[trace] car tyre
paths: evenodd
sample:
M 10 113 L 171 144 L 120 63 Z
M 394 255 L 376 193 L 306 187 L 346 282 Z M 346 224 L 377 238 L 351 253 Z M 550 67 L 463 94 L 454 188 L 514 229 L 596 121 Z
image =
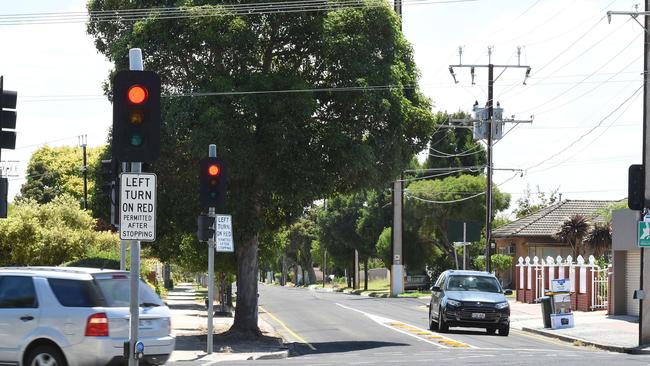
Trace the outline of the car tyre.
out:
M 65 366 L 67 365 L 63 356 L 60 351 L 56 348 L 52 346 L 46 345 L 36 347 L 30 352 L 26 364 L 28 366 Z
M 487 334 L 492 335 L 494 335 L 496 331 L 496 329 L 494 328 L 487 328 L 486 330 Z
M 429 309 L 429 329 L 432 331 L 436 331 L 437 329 L 437 324 L 433 321 L 433 317 L 431 309 Z
M 506 326 L 499 328 L 499 336 L 508 336 L 509 334 L 509 330 L 510 328 L 508 324 L 507 326 Z
M 438 322 L 437 320 L 438 325 L 437 329 L 439 333 L 444 333 L 448 332 L 449 328 L 448 324 L 444 321 L 444 319 L 442 309 L 439 310 L 438 318 Z

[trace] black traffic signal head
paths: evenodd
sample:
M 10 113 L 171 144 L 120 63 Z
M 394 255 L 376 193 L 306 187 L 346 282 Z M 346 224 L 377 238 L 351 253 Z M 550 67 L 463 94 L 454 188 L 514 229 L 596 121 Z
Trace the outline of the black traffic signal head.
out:
M 16 131 L 6 131 L 6 129 L 14 130 L 16 126 L 16 114 L 17 92 L 14 91 L 4 90 L 3 81 L 3 77 L 0 75 L 0 148 L 11 149 L 15 149 L 16 137 Z
M 0 179 L 0 218 L 6 218 L 8 214 L 8 205 L 9 207 L 8 198 L 8 179 L 4 177 Z
M 643 210 L 644 206 L 645 177 L 644 166 L 635 164 L 630 166 L 628 172 L 628 207 L 632 210 Z
M 113 86 L 113 116 L 112 153 L 114 159 L 125 162 L 153 162 L 158 158 L 160 150 L 160 127 L 161 123 L 160 100 L 160 92 L 161 88 L 160 79 L 156 73 L 148 71 L 120 71 L 115 76 Z
M 214 157 L 208 157 L 202 159 L 200 162 L 200 170 L 199 174 L 200 186 L 200 204 L 202 208 L 215 207 L 218 212 L 224 209 L 225 204 L 226 186 L 226 167 L 222 159 Z
M 116 178 L 118 174 L 117 167 L 117 163 L 113 159 L 101 160 L 101 166 L 102 186 L 101 188 L 103 193 L 109 196 L 111 195 L 111 191 L 115 183 Z
M 215 218 L 210 216 L 204 215 L 199 215 L 197 219 L 197 236 L 199 241 L 205 242 L 212 238 L 215 232 L 214 228 Z

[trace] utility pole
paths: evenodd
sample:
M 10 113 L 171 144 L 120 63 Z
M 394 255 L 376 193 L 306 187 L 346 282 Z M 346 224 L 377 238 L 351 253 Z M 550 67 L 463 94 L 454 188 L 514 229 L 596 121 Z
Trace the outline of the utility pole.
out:
M 403 28 L 402 23 L 402 0 L 394 0 L 394 10 L 397 14 L 400 19 L 400 31 Z
M 644 82 L 643 127 L 643 145 L 642 160 L 645 173 L 644 206 L 646 212 L 650 207 L 650 171 L 650 156 L 647 155 L 650 154 L 648 130 L 650 126 L 650 96 L 648 72 L 650 69 L 650 36 L 649 29 L 650 23 L 647 16 L 650 15 L 650 0 L 645 0 L 645 12 L 638 12 L 638 4 L 635 11 L 607 11 L 608 22 L 611 22 L 611 15 L 630 15 L 644 30 L 644 69 L 643 78 Z M 650 314 L 650 301 L 646 301 L 645 296 L 641 295 L 639 298 L 639 346 L 650 343 L 650 316 L 645 316 L 645 314 Z M 645 284 L 650 283 L 650 271 L 645 270 L 650 267 L 650 256 L 645 248 L 640 248 L 641 252 L 640 267 L 640 286 L 641 294 L 645 293 Z M 640 14 L 644 16 L 644 24 L 641 24 L 637 18 Z
M 88 206 L 87 201 L 87 178 L 88 174 L 87 157 L 87 135 L 82 135 L 78 138 L 83 151 L 83 165 L 82 169 L 84 180 L 83 188 L 84 200 L 84 204 L 83 209 L 87 211 Z
M 404 291 L 404 282 L 402 258 L 402 222 L 403 184 L 403 179 L 400 179 L 393 182 L 392 198 L 393 200 L 393 215 L 392 238 L 392 257 L 390 289 L 390 293 L 391 297 L 396 297 Z
M 493 142 L 494 124 L 493 118 L 494 110 L 493 106 L 494 84 L 497 79 L 509 68 L 522 68 L 526 69 L 526 74 L 523 83 L 525 86 L 526 80 L 530 75 L 531 67 L 526 65 L 521 65 L 521 49 L 518 47 L 518 63 L 510 65 L 506 64 L 502 65 L 496 65 L 492 63 L 492 47 L 488 47 L 488 64 L 462 64 L 462 48 L 459 46 L 459 64 L 449 66 L 449 70 L 455 82 L 458 83 L 454 72 L 454 68 L 470 68 L 472 83 L 474 83 L 475 71 L 476 68 L 488 68 L 488 85 L 487 116 L 486 120 L 487 130 L 486 146 L 487 150 L 486 185 L 486 246 L 485 251 L 486 271 L 491 273 L 491 253 L 493 208 L 492 207 L 492 181 L 493 165 L 492 161 L 493 155 Z M 503 69 L 496 79 L 494 77 L 494 68 Z

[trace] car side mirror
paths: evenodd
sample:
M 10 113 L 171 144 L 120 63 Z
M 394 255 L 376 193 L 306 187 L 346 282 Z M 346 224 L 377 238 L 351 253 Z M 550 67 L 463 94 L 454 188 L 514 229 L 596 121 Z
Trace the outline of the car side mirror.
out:
M 432 292 L 441 292 L 441 288 L 438 286 L 432 286 L 431 289 Z
M 511 289 L 507 289 L 505 290 L 504 291 L 504 295 L 509 296 L 513 294 L 513 291 Z

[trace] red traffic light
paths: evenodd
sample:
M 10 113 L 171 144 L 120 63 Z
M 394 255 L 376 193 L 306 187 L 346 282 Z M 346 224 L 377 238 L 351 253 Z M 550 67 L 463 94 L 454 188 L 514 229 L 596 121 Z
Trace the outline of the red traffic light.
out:
M 208 167 L 208 174 L 211 176 L 217 176 L 219 175 L 221 170 L 219 166 L 215 164 L 213 164 Z
M 136 105 L 141 104 L 145 102 L 148 96 L 148 92 L 146 88 L 142 86 L 138 85 L 134 85 L 128 89 L 128 93 L 127 94 L 129 102 Z

